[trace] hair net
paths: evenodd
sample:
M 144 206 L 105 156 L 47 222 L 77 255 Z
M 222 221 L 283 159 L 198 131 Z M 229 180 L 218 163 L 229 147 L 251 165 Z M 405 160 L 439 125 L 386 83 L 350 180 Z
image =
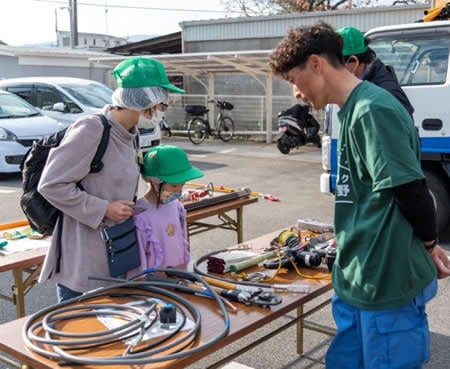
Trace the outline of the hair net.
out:
M 117 88 L 112 95 L 112 105 L 133 110 L 144 110 L 152 107 L 158 104 L 168 102 L 168 93 L 166 89 L 158 86 L 152 87 L 130 88 Z

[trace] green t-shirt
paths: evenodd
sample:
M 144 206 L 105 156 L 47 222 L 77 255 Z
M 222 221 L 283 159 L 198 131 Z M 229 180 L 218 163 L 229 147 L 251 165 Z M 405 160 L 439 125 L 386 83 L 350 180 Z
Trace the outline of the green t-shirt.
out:
M 436 275 L 435 266 L 422 241 L 414 234 L 413 229 L 397 206 L 392 188 L 424 177 L 420 164 L 420 144 L 416 128 L 410 116 L 401 104 L 386 91 L 368 82 L 362 82 L 354 89 L 338 114 L 340 122 L 338 149 L 338 177 L 336 187 L 335 210 L 335 229 L 338 248 L 338 253 L 333 270 L 333 284 L 336 294 L 350 304 L 363 309 L 373 310 L 391 308 L 408 302 L 430 283 Z

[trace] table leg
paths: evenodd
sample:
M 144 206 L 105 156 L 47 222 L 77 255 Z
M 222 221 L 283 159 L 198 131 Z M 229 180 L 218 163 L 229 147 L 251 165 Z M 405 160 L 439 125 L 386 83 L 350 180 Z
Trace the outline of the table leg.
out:
M 304 315 L 303 305 L 301 305 L 297 307 L 297 314 L 298 320 L 296 325 L 297 341 L 297 353 L 298 355 L 302 355 L 304 351 L 304 334 L 303 313 Z
M 237 229 L 237 240 L 238 244 L 242 243 L 243 241 L 243 207 L 241 207 L 236 209 L 236 213 Z
M 23 280 L 23 269 L 18 268 L 13 270 L 14 283 L 13 290 L 13 294 L 14 302 L 16 306 L 16 314 L 17 318 L 25 317 L 25 303 L 24 298 L 25 292 L 25 288 Z

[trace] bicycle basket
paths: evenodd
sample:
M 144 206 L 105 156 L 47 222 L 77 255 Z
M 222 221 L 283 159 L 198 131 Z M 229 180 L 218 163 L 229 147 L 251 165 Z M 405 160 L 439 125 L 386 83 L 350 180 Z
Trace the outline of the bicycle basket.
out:
M 186 113 L 191 114 L 189 115 L 199 116 L 203 115 L 208 111 L 205 106 L 201 105 L 187 105 L 185 108 Z
M 218 107 L 225 110 L 230 110 L 230 111 L 234 108 L 233 104 L 232 104 L 228 102 L 224 101 L 217 104 L 219 105 Z

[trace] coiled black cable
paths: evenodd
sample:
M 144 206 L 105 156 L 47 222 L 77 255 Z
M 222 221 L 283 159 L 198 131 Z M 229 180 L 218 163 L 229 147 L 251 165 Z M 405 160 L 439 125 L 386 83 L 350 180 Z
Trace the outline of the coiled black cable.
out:
M 76 363 L 86 365 L 140 365 L 178 359 L 195 353 L 205 349 L 216 343 L 228 334 L 230 326 L 229 316 L 222 300 L 212 288 L 198 275 L 181 270 L 176 271 L 180 274 L 184 274 L 190 279 L 195 279 L 208 290 L 208 297 L 214 297 L 219 307 L 224 323 L 223 329 L 213 339 L 198 346 L 184 350 L 192 344 L 200 330 L 201 322 L 201 314 L 197 307 L 186 298 L 164 288 L 164 282 L 130 281 L 121 281 L 109 286 L 86 293 L 81 296 L 44 309 L 32 315 L 27 321 L 23 329 L 23 337 L 26 347 L 33 351 L 50 359 L 61 360 L 67 363 Z M 132 350 L 129 345 L 122 356 L 104 357 L 92 357 L 73 354 L 74 349 L 81 347 L 92 347 L 92 345 L 108 345 L 117 341 L 120 335 L 127 337 L 137 329 L 142 332 L 146 325 L 145 311 L 138 307 L 123 306 L 108 304 L 90 304 L 70 307 L 71 304 L 84 302 L 106 294 L 114 295 L 118 289 L 132 289 L 131 295 L 136 295 L 136 291 L 142 290 L 148 292 L 167 297 L 174 302 L 178 309 L 182 310 L 181 306 L 185 308 L 192 318 L 195 326 L 179 338 L 173 340 L 165 345 L 161 345 L 144 350 Z M 118 313 L 126 319 L 127 323 L 121 326 L 122 330 L 115 329 L 92 333 L 70 333 L 58 331 L 54 326 L 61 321 L 95 315 L 100 310 L 102 314 L 107 314 L 112 307 L 111 312 Z M 180 286 L 180 290 L 195 294 L 199 293 L 198 289 L 193 289 L 187 286 Z M 174 271 L 172 269 L 146 270 L 146 273 Z M 34 333 L 39 330 L 45 330 L 44 338 Z M 167 287 L 172 288 L 174 283 L 169 283 Z M 66 337 L 69 339 L 61 339 L 57 337 Z M 158 358 L 157 354 L 165 354 Z

